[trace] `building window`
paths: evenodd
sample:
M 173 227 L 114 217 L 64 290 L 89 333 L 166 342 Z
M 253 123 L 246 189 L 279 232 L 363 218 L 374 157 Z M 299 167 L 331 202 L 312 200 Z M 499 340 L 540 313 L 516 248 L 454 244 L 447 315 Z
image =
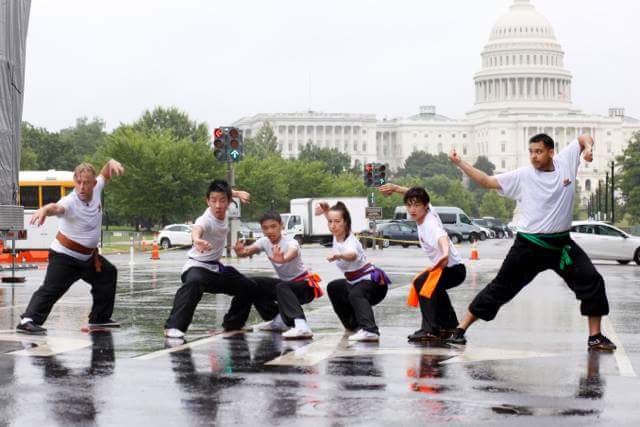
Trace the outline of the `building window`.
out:
M 589 179 L 588 178 L 585 182 L 585 190 L 590 192 L 591 190 L 591 180 Z
M 356 152 L 358 151 L 358 143 L 356 142 L 354 142 L 353 147 L 353 151 Z
M 437 148 L 438 153 L 439 153 L 443 152 L 443 148 L 442 143 L 438 143 Z
M 428 138 L 429 134 L 428 136 L 428 133 L 424 133 L 424 138 Z
M 611 136 L 611 131 L 607 131 L 607 136 Z
M 611 143 L 607 143 L 607 152 L 610 153 L 612 152 L 612 145 Z
M 505 169 L 506 167 L 506 162 L 505 160 L 501 160 L 501 165 L 502 169 Z
M 442 138 L 442 134 L 438 134 L 438 138 Z
M 452 136 L 452 138 L 456 138 L 456 134 L 454 133 L 450 136 Z
M 290 152 L 293 151 L 293 143 L 290 142 L 288 145 L 288 149 Z
M 506 150 L 506 145 L 507 144 L 503 143 L 501 145 L 501 152 L 503 152 L 503 154 Z
M 463 133 L 462 136 L 462 138 L 467 138 L 467 134 L 465 133 Z
M 467 147 L 465 144 L 463 147 L 463 155 L 467 155 Z
M 363 143 L 362 147 L 362 151 L 365 152 L 367 151 L 367 148 L 366 143 Z

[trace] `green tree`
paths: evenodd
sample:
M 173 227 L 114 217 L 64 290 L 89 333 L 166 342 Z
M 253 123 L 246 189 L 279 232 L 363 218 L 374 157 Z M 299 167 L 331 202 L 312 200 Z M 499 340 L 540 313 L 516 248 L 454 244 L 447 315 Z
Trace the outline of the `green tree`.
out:
M 81 117 L 76 120 L 76 125 L 62 130 L 59 133 L 64 145 L 73 147 L 73 151 L 67 154 L 74 158 L 73 163 L 76 165 L 92 157 L 103 144 L 106 137 L 105 127 L 105 123 L 102 119 L 95 117 L 90 121 L 85 117 Z
M 94 163 L 102 165 L 108 158 L 115 158 L 125 166 L 126 176 L 113 180 L 105 194 L 105 213 L 124 219 L 137 227 L 141 223 L 147 230 L 156 224 L 164 225 L 170 222 L 182 222 L 195 219 L 205 208 L 205 195 L 207 183 L 213 178 L 224 176 L 223 165 L 215 160 L 207 144 L 203 142 L 193 142 L 189 139 L 178 140 L 171 133 L 144 133 L 125 126 L 116 130 L 105 142 L 94 158 Z
M 458 179 L 462 179 L 462 172 L 454 165 L 449 161 L 448 157 L 445 153 L 441 153 L 434 155 L 421 151 L 415 151 L 405 160 L 404 167 L 398 171 L 398 176 L 412 176 L 422 178 L 427 178 L 439 175 L 443 175 L 449 178 Z
M 460 180 L 450 178 L 444 175 L 437 175 L 425 180 L 426 189 L 434 200 L 433 204 L 445 205 L 458 207 L 465 211 L 467 214 L 471 214 L 474 203 L 474 198 L 472 193 L 466 189 Z
M 509 213 L 505 205 L 504 201 L 505 199 L 499 196 L 496 190 L 491 190 L 486 192 L 482 198 L 479 211 L 481 216 L 490 216 L 495 218 L 508 219 L 509 217 Z
M 269 122 L 265 122 L 258 132 L 255 137 L 251 138 L 248 137 L 244 138 L 244 156 L 254 156 L 258 158 L 266 158 L 272 155 L 280 155 L 280 150 L 277 138 Z
M 21 138 L 22 152 L 21 164 L 24 162 L 26 166 L 36 170 L 47 170 L 51 169 L 64 170 L 73 170 L 77 164 L 76 159 L 71 141 L 62 139 L 59 133 L 55 132 L 50 132 L 44 128 L 36 127 L 27 122 L 22 122 L 22 134 Z
M 334 175 L 339 175 L 349 169 L 351 164 L 351 157 L 347 154 L 339 152 L 336 148 L 321 148 L 309 142 L 301 148 L 298 158 L 298 160 L 305 162 L 314 162 L 319 161 L 324 163 L 324 169 Z
M 626 212 L 634 222 L 640 221 L 640 192 L 636 190 L 640 187 L 640 132 L 636 132 L 630 140 L 622 155 L 616 158 L 621 170 L 616 179 L 617 183 L 617 187 L 621 190 Z
M 138 120 L 131 125 L 133 129 L 147 134 L 152 133 L 160 133 L 171 132 L 176 141 L 186 139 L 195 142 L 207 142 L 210 138 L 207 123 L 199 123 L 190 119 L 187 113 L 181 111 L 175 107 L 164 107 L 158 106 L 152 111 L 146 110 Z
M 484 172 L 488 175 L 493 176 L 495 169 L 495 165 L 485 156 L 479 156 L 473 165 L 476 168 Z M 476 194 L 476 201 L 480 204 L 483 196 L 486 194 L 487 190 L 477 185 L 473 180 L 469 180 L 469 189 Z

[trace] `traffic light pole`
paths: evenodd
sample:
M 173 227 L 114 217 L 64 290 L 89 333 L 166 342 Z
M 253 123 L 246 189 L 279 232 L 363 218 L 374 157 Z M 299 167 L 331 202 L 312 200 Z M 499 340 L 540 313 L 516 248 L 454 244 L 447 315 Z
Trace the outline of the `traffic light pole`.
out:
M 227 181 L 232 190 L 235 186 L 235 180 L 234 171 L 232 161 L 228 156 L 226 163 L 227 163 Z M 227 237 L 227 246 L 226 251 L 227 257 L 231 257 L 232 237 L 232 230 L 231 223 L 232 219 L 230 217 L 229 222 L 229 227 Z

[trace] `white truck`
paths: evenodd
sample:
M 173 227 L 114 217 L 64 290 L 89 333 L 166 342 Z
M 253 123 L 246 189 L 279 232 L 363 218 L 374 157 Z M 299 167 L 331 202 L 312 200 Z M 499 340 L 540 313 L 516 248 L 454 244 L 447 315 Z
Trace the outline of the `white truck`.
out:
M 340 201 L 345 204 L 350 213 L 352 225 L 351 226 L 352 232 L 357 233 L 367 228 L 369 224 L 365 211 L 368 204 L 366 197 L 331 197 L 327 198 L 308 198 L 292 199 L 290 202 L 290 212 L 281 215 L 283 221 L 284 231 L 285 235 L 293 237 L 300 243 L 310 243 L 315 242 L 325 244 L 330 243 L 332 239 L 331 233 L 328 228 L 327 221 L 324 216 L 315 216 L 315 210 L 316 204 L 321 201 L 326 201 L 331 206 Z

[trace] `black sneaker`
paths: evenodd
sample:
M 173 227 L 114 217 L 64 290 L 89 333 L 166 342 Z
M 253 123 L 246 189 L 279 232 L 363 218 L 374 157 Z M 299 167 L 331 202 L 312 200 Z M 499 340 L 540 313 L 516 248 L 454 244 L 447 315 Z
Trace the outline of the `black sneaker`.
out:
M 117 328 L 121 327 L 120 323 L 111 319 L 106 320 L 108 321 L 100 322 L 90 322 L 88 325 L 90 329 L 95 328 Z
M 455 332 L 455 328 L 449 329 L 441 328 L 440 330 L 440 334 L 439 334 L 441 339 L 446 340 L 450 338 Z
M 408 336 L 408 340 L 412 342 L 436 341 L 440 341 L 440 337 L 424 330 L 421 329 L 416 331 L 412 334 Z
M 458 344 L 462 345 L 466 344 L 467 341 L 465 337 L 465 330 L 460 328 L 456 328 L 452 335 L 446 340 L 448 342 L 454 344 Z
M 46 335 L 47 329 L 40 326 L 31 321 L 23 324 L 18 324 L 16 327 L 16 332 L 19 333 L 33 335 Z
M 612 352 L 616 350 L 616 345 L 606 337 L 600 333 L 589 337 L 588 342 L 588 349 L 590 350 L 608 352 Z

